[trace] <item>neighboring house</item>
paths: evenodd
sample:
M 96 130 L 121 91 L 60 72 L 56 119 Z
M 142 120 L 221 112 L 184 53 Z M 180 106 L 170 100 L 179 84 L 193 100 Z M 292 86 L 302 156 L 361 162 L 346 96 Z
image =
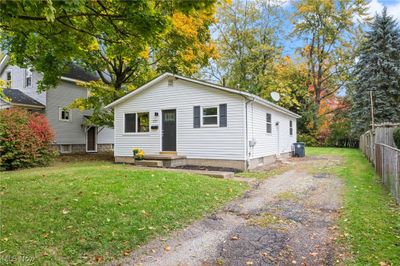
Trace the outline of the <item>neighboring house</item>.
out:
M 69 110 L 65 108 L 77 98 L 84 98 L 88 96 L 88 89 L 77 85 L 78 81 L 89 81 L 97 79 L 93 74 L 87 72 L 75 65 L 71 65 L 69 71 L 62 76 L 60 82 L 56 88 L 43 92 L 37 92 L 37 84 L 42 78 L 42 74 L 15 66 L 8 64 L 8 57 L 6 56 L 0 61 L 0 79 L 7 81 L 7 87 L 3 91 L 6 96 L 8 101 L 0 100 L 0 109 L 10 108 L 14 106 L 28 109 L 30 111 L 35 111 L 43 113 L 47 116 L 50 124 L 55 131 L 55 145 L 61 153 L 90 152 L 104 151 L 113 149 L 113 129 L 107 128 L 100 128 L 92 126 L 84 126 L 85 119 L 92 113 L 89 111 L 82 112 L 77 109 Z
M 132 149 L 136 147 L 143 149 L 146 155 L 153 155 L 171 153 L 185 158 L 185 164 L 234 168 L 243 170 L 250 169 L 269 162 L 273 162 L 278 156 L 290 156 L 292 145 L 297 139 L 296 121 L 300 116 L 288 110 L 252 94 L 224 87 L 206 82 L 168 73 L 165 73 L 132 92 L 110 104 L 105 108 L 114 108 L 115 147 L 114 152 L 116 162 L 130 162 L 132 158 Z

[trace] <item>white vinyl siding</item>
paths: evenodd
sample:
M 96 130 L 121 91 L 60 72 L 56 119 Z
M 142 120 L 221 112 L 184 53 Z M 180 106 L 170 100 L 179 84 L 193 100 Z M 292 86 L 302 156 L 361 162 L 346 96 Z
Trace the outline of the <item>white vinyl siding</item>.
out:
M 177 153 L 189 158 L 210 159 L 245 160 L 244 103 L 244 98 L 241 96 L 185 81 L 178 79 L 174 81 L 172 86 L 168 86 L 168 80 L 164 79 L 131 98 L 117 105 L 114 110 L 115 146 L 114 152 L 116 156 L 132 156 L 132 148 L 137 147 L 143 149 L 146 154 L 158 154 L 161 150 L 162 110 L 167 110 L 176 109 L 177 137 Z M 227 104 L 228 113 L 227 114 L 227 127 L 207 127 L 193 128 L 193 110 L 194 106 L 211 107 L 219 106 L 221 104 Z M 138 113 L 143 112 L 150 112 L 150 126 L 158 126 L 158 129 L 151 129 L 148 133 L 128 135 L 124 133 L 124 114 L 132 112 Z M 154 115 L 158 112 L 158 116 Z
M 250 155 L 250 159 L 266 156 L 289 152 L 291 151 L 291 146 L 296 140 L 296 119 L 280 112 L 268 108 L 257 103 L 250 103 L 248 109 L 248 116 L 249 140 L 256 140 L 256 143 L 254 147 L 249 147 Z M 266 134 L 266 113 L 271 113 L 272 134 Z M 288 135 L 289 127 L 289 121 L 293 120 L 293 136 Z M 275 125 L 278 121 L 279 125 Z
M 25 94 L 41 103 L 41 104 L 46 105 L 46 96 L 47 92 L 46 91 L 38 93 L 37 88 L 38 88 L 37 83 L 42 77 L 42 75 L 36 72 L 31 72 L 31 86 L 27 87 L 26 84 L 26 69 L 16 66 L 12 65 L 8 65 L 1 75 L 0 74 L 0 79 L 5 80 L 7 79 L 7 73 L 10 72 L 12 80 L 10 86 L 13 89 L 17 89 Z
M 49 122 L 55 131 L 56 135 L 56 144 L 86 144 L 86 136 L 84 128 L 82 125 L 84 119 L 82 115 L 91 113 L 87 111 L 81 112 L 78 110 L 72 110 L 71 113 L 72 121 L 68 123 L 59 120 L 59 108 L 67 106 L 74 100 L 77 98 L 86 97 L 88 94 L 87 89 L 76 85 L 75 83 L 60 81 L 56 88 L 38 93 L 38 83 L 42 78 L 42 74 L 34 71 L 31 72 L 31 86 L 27 87 L 26 84 L 26 77 L 27 73 L 26 69 L 11 65 L 7 65 L 5 69 L 0 75 L 0 79 L 6 80 L 8 71 L 12 73 L 12 88 L 17 89 L 46 106 L 45 113 L 49 120 Z M 98 139 L 98 144 L 112 144 L 114 141 L 114 134 L 112 128 L 99 128 Z

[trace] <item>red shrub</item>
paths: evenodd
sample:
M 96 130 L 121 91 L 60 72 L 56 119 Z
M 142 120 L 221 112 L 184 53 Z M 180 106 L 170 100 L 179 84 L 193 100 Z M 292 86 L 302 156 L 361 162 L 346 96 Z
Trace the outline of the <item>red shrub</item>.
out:
M 43 114 L 35 113 L 30 113 L 22 109 L 12 108 L 14 109 L 0 110 L 0 168 L 8 170 L 12 169 L 29 167 L 41 165 L 46 165 L 55 154 L 51 146 L 54 139 L 54 133 L 48 122 L 47 118 Z

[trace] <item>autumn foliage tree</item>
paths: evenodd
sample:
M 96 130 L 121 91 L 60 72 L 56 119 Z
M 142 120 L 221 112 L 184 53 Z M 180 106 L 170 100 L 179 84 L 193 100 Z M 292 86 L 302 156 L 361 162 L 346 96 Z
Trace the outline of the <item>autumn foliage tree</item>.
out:
M 0 169 L 12 170 L 13 169 L 37 166 L 46 165 L 55 154 L 51 146 L 54 139 L 54 133 L 48 122 L 47 118 L 43 114 L 35 113 L 30 113 L 26 110 L 14 108 L 16 109 L 0 110 Z
M 300 49 L 300 53 L 307 64 L 307 71 L 309 79 L 309 87 L 312 88 L 312 98 L 314 103 L 313 122 L 312 127 L 316 133 L 319 126 L 321 102 L 333 96 L 340 90 L 345 88 L 351 80 L 351 71 L 354 65 L 357 44 L 356 42 L 360 27 L 357 19 L 365 17 L 366 14 L 367 2 L 363 0 L 299 0 L 294 2 L 295 10 L 293 17 L 294 28 L 293 35 L 297 38 L 301 38 L 305 41 L 305 45 Z
M 168 71 L 187 75 L 191 75 L 208 62 L 209 58 L 215 56 L 215 50 L 210 39 L 209 27 L 214 21 L 216 0 L 202 0 L 196 1 L 174 0 L 165 1 L 147 0 L 124 1 L 120 0 L 70 1 L 46 1 L 35 0 L 23 2 L 13 1 L 0 2 L 0 39 L 2 48 L 10 53 L 13 63 L 22 66 L 29 66 L 44 74 L 39 86 L 44 90 L 56 86 L 59 78 L 72 62 L 98 74 L 100 81 L 92 86 L 88 85 L 93 91 L 108 85 L 112 100 L 142 84 L 161 72 Z M 94 101 L 81 100 L 74 105 L 86 109 L 92 109 Z M 94 122 L 98 122 L 109 116 L 101 112 L 95 112 L 92 117 Z M 109 120 L 103 124 L 113 123 Z M 96 110 L 102 109 L 97 106 Z
M 218 51 L 218 58 L 204 71 L 204 75 L 209 79 L 217 80 L 227 86 L 242 89 L 259 95 L 264 85 L 264 78 L 272 73 L 271 72 L 274 60 L 280 56 L 280 48 L 278 43 L 279 15 L 282 11 L 279 5 L 273 1 L 250 1 L 236 0 L 231 3 L 226 3 L 221 5 L 217 13 L 217 22 L 215 26 L 215 40 Z

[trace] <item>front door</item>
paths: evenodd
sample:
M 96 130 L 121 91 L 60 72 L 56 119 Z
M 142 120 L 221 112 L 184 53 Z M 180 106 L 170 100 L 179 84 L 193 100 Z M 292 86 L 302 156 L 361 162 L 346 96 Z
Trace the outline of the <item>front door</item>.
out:
M 90 127 L 87 131 L 87 152 L 95 152 L 97 151 L 96 138 L 96 127 Z
M 162 111 L 162 150 L 165 151 L 176 151 L 176 110 L 166 110 Z

